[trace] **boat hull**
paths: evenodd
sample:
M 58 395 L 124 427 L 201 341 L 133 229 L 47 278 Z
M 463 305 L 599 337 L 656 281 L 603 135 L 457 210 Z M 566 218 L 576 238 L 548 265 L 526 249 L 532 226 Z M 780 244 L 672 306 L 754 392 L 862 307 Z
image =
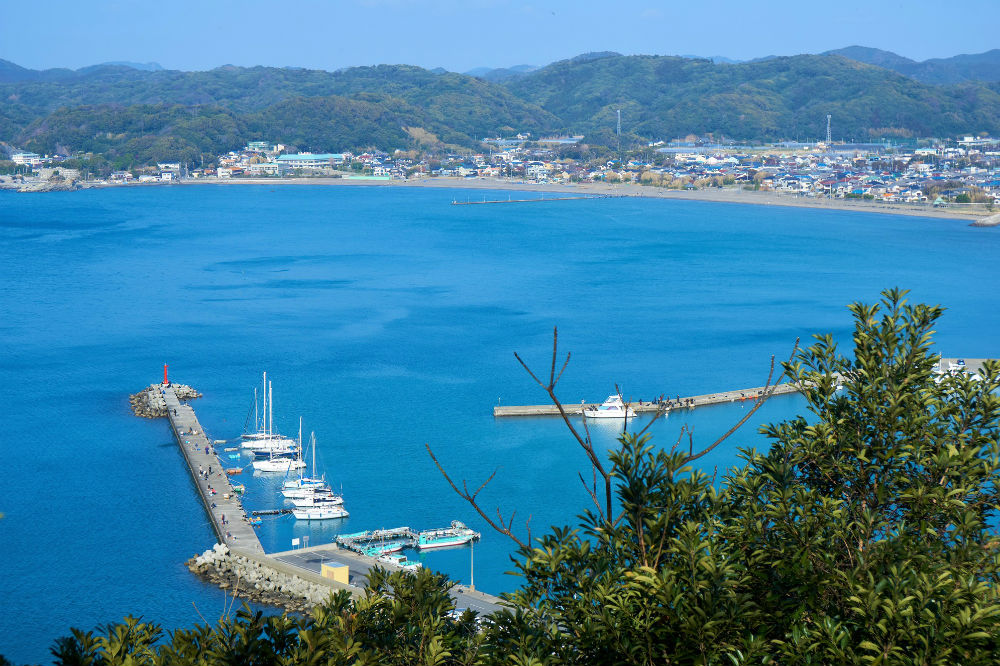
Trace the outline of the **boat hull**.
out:
M 313 509 L 297 509 L 292 512 L 294 517 L 298 520 L 326 520 L 344 518 L 349 517 L 349 513 L 345 510 L 340 508 L 332 507 L 331 508 Z

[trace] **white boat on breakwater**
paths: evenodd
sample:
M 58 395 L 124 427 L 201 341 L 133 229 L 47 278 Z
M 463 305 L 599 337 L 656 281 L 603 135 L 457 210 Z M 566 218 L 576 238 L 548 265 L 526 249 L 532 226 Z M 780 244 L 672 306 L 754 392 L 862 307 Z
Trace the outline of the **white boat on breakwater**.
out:
M 616 395 L 611 395 L 599 406 L 595 408 L 584 408 L 583 413 L 586 418 L 631 418 L 637 414 L 631 407 L 624 404 L 620 396 Z

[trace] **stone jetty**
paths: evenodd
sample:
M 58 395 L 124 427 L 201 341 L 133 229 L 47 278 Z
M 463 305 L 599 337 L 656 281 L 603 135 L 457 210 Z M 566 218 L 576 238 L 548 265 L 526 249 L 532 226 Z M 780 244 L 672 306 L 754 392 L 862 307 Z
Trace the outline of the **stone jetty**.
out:
M 136 416 L 153 419 L 167 417 L 168 413 L 165 399 L 162 391 L 164 384 L 152 384 L 139 392 L 128 397 L 132 411 Z M 189 386 L 172 384 L 173 388 L 178 400 L 188 400 L 202 397 L 201 393 Z
M 978 227 L 991 227 L 1000 225 L 1000 213 L 981 218 L 969 224 L 969 226 Z
M 327 600 L 337 589 L 331 585 L 332 581 L 326 580 L 322 583 L 306 580 L 301 573 L 293 574 L 282 572 L 263 559 L 235 552 L 223 544 L 218 544 L 185 563 L 189 570 L 203 580 L 228 591 L 234 596 L 256 603 L 271 605 L 291 612 L 304 613 Z M 360 590 L 352 590 L 356 595 Z
M 191 387 L 167 382 L 165 372 L 164 383 L 151 385 L 146 389 L 130 397 L 133 410 L 140 417 L 167 419 L 219 543 L 186 563 L 191 572 L 237 596 L 254 602 L 276 606 L 292 612 L 305 612 L 325 601 L 337 590 L 345 590 L 355 597 L 361 595 L 371 566 L 380 566 L 392 570 L 396 566 L 340 550 L 335 544 L 271 554 L 266 553 L 214 448 L 217 441 L 210 439 L 199 422 L 192 407 L 180 401 L 201 397 L 200 393 Z M 470 608 L 485 614 L 500 608 L 500 599 L 474 590 L 457 587 L 451 592 L 458 608 Z M 340 574 L 346 573 L 349 578 L 342 580 L 324 576 L 323 563 L 338 562 Z

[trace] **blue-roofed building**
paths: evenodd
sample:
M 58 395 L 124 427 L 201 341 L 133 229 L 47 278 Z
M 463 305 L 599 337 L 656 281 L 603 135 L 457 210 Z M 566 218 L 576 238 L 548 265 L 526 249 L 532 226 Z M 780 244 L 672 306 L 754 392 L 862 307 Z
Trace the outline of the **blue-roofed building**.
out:
M 345 154 L 317 153 L 307 153 L 288 154 L 279 156 L 275 160 L 280 164 L 290 168 L 312 168 L 333 166 L 343 164 L 346 158 Z

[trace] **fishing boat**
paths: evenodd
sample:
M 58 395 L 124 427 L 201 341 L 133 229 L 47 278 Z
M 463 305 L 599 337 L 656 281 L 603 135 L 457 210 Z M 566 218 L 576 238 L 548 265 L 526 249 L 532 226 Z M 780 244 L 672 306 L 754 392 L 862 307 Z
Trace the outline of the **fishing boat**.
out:
M 401 541 L 388 541 L 370 544 L 362 548 L 362 554 L 377 558 L 392 553 L 400 551 L 409 544 L 405 542 Z
M 378 557 L 377 560 L 383 563 L 397 566 L 401 568 L 405 571 L 413 572 L 422 567 L 421 563 L 413 561 L 409 561 L 405 555 L 394 553 L 387 553 Z
M 477 540 L 481 537 L 480 533 L 476 532 L 459 521 L 452 521 L 450 527 L 423 531 L 419 532 L 416 547 L 421 550 L 456 546 L 463 545 L 472 541 Z
M 292 511 L 294 517 L 298 520 L 321 520 L 345 518 L 349 516 L 348 512 L 340 506 L 323 506 L 321 507 L 309 507 L 297 508 Z
M 632 418 L 637 414 L 630 406 L 626 406 L 619 395 L 611 395 L 599 406 L 595 408 L 585 408 L 583 411 L 584 416 L 588 418 Z

